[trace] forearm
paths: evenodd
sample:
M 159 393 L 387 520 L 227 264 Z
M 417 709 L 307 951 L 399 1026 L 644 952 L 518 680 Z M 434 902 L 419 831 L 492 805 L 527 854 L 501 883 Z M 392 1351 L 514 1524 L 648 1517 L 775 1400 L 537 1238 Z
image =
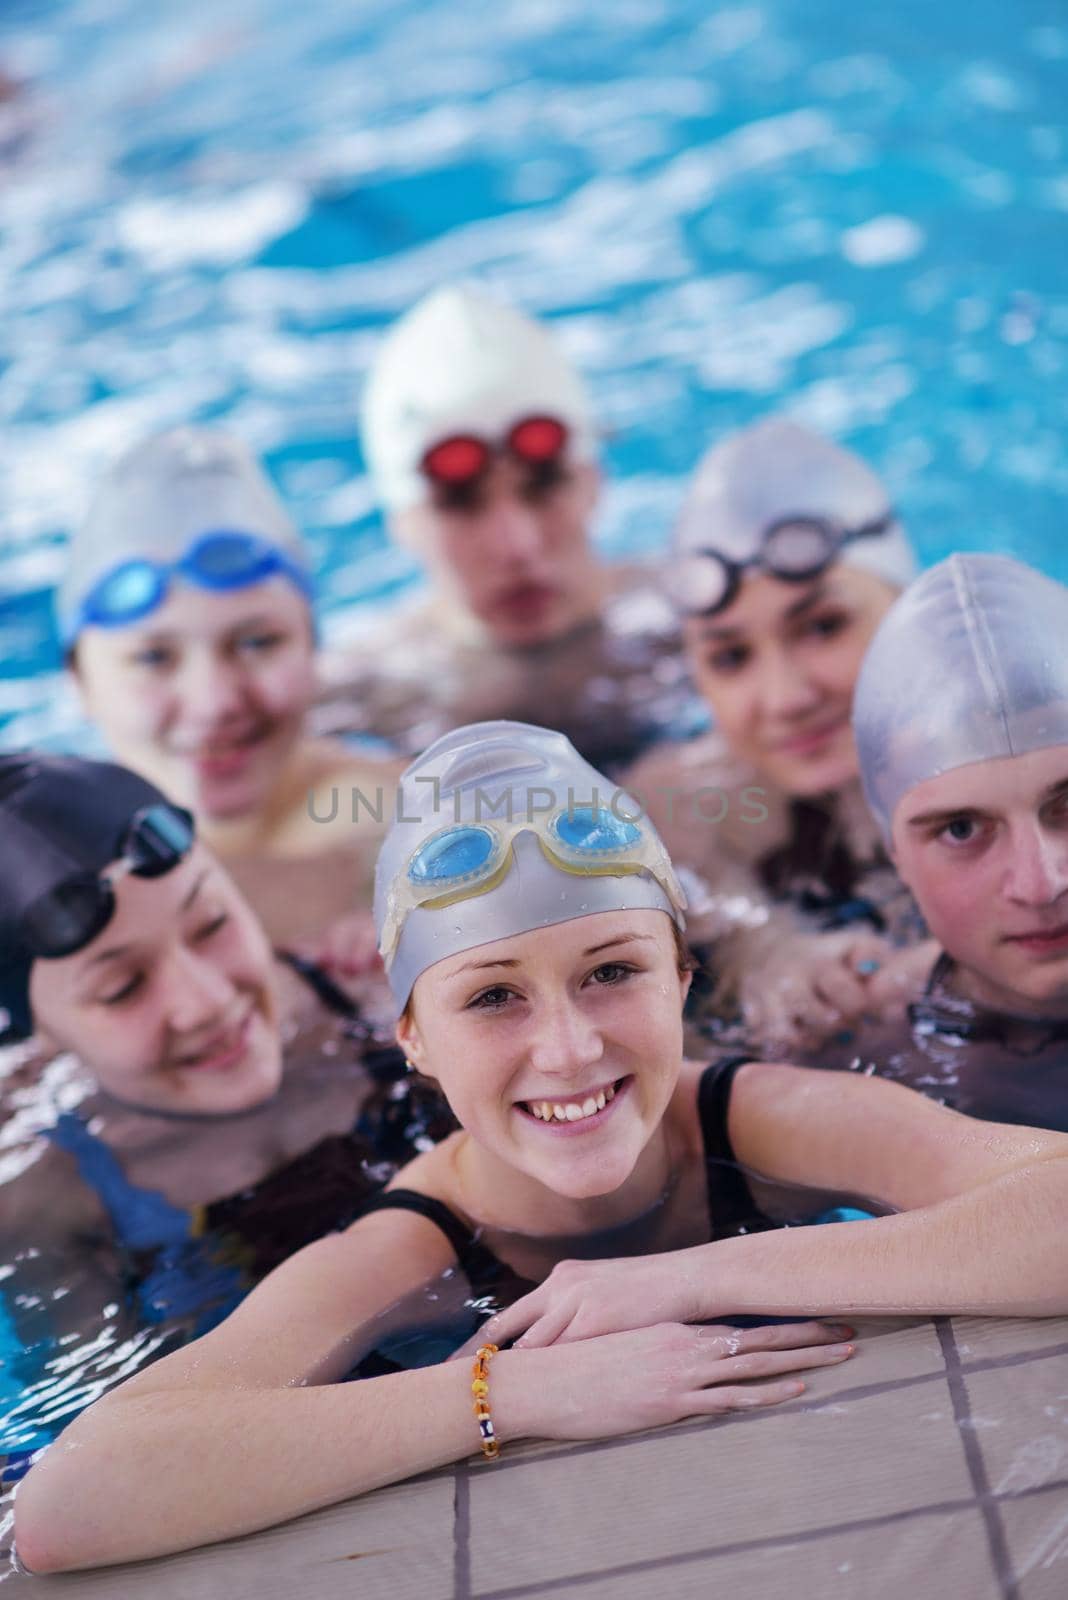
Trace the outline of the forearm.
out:
M 679 1282 L 688 1320 L 706 1320 L 733 1313 L 826 1315 L 927 1313 L 1040 1316 L 1068 1314 L 1068 1251 L 1064 1239 L 1064 1218 L 1068 1211 L 1068 1164 L 1061 1158 L 1018 1170 L 979 1188 L 927 1207 L 874 1220 L 780 1230 L 730 1239 L 678 1253 Z
M 479 1437 L 472 1413 L 469 1369 L 465 1363 L 454 1363 L 336 1386 L 246 1390 L 171 1390 L 112 1397 L 87 1411 L 56 1443 L 21 1485 L 16 1502 L 16 1543 L 22 1560 L 33 1571 L 56 1571 L 144 1559 L 247 1534 L 477 1452 Z M 494 1363 L 494 1415 L 500 1437 L 515 1438 L 531 1426 L 521 1374 L 510 1369 L 524 1358 L 504 1352 Z

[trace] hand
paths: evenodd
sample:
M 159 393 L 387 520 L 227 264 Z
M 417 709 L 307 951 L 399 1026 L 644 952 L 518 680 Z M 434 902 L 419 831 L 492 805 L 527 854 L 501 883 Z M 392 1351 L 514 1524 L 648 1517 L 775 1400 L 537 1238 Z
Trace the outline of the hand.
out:
M 316 941 L 301 950 L 332 974 L 342 977 L 362 976 L 382 971 L 373 917 L 369 912 L 355 912 L 335 920 Z
M 739 986 L 739 997 L 749 1031 L 771 1053 L 780 1054 L 799 1049 L 813 1049 L 867 1014 L 878 1012 L 888 995 L 873 1001 L 871 982 L 903 954 L 878 935 L 845 929 L 839 933 L 786 935 L 777 943 L 774 953 L 748 971 Z
M 518 1348 L 534 1348 L 672 1321 L 685 1321 L 701 1317 L 700 1298 L 688 1250 L 652 1256 L 590 1261 L 569 1260 L 559 1263 L 539 1287 L 488 1321 L 481 1336 L 499 1345 L 515 1341 Z
M 544 1350 L 503 1352 L 492 1365 L 490 1380 L 496 1432 L 502 1440 L 523 1436 L 575 1440 L 608 1437 L 705 1415 L 777 1404 L 796 1397 L 806 1389 L 803 1381 L 780 1375 L 839 1363 L 853 1355 L 854 1345 L 838 1341 L 853 1330 L 807 1322 L 742 1329 L 669 1323 L 585 1340 Z
M 886 1022 L 892 1022 L 903 1016 L 908 1005 L 923 994 L 933 967 L 941 952 L 942 947 L 937 940 L 929 939 L 908 949 L 895 950 L 878 970 L 867 980 L 868 996 L 865 1013 Z

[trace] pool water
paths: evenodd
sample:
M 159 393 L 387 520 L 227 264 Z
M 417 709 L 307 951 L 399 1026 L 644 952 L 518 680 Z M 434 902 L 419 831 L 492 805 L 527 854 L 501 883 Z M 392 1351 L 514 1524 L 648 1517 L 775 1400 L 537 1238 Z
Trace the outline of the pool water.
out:
M 926 561 L 959 547 L 1012 550 L 1068 579 L 1063 542 L 1068 336 L 1068 23 L 1061 0 L 844 8 L 825 0 L 708 5 L 706 0 L 483 0 L 289 5 L 283 0 L 218 0 L 211 8 L 130 0 L 8 0 L 0 16 L 0 71 L 20 88 L 0 103 L 0 494 L 0 740 L 89 746 L 61 674 L 49 603 L 67 535 L 103 465 L 142 432 L 189 418 L 231 424 L 259 449 L 310 538 L 323 587 L 325 641 L 335 645 L 416 580 L 410 558 L 386 545 L 354 428 L 363 375 L 380 330 L 417 296 L 448 277 L 467 273 L 550 320 L 594 387 L 612 482 L 598 530 L 608 552 L 653 551 L 662 543 L 687 472 L 711 436 L 781 405 L 859 448 L 884 474 Z

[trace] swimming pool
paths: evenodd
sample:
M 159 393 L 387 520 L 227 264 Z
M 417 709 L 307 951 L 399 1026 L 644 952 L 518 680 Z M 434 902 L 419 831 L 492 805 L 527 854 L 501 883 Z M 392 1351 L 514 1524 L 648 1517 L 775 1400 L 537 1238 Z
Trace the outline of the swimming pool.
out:
M 1060 533 L 1068 471 L 1061 447 L 1068 415 L 1068 298 L 1063 269 L 1068 237 L 1068 28 L 1060 0 L 975 0 L 938 9 L 904 0 L 889 13 L 801 0 L 709 7 L 700 0 L 524 0 L 524 4 L 409 0 L 392 7 L 219 0 L 210 13 L 169 1 L 147 9 L 128 0 L 10 0 L 0 19 L 0 68 L 25 86 L 0 108 L 0 275 L 7 313 L 0 335 L 0 473 L 6 520 L 0 552 L 0 739 L 84 744 L 73 701 L 62 682 L 48 604 L 65 537 L 103 463 L 139 433 L 189 417 L 229 422 L 260 450 L 309 534 L 324 586 L 325 640 L 335 643 L 415 578 L 408 556 L 385 546 L 353 430 L 362 376 L 380 327 L 441 278 L 468 272 L 552 320 L 595 389 L 613 481 L 600 532 L 612 553 L 658 547 L 687 471 L 710 435 L 781 404 L 849 441 L 883 471 L 927 561 L 958 546 L 1012 550 L 1068 578 Z

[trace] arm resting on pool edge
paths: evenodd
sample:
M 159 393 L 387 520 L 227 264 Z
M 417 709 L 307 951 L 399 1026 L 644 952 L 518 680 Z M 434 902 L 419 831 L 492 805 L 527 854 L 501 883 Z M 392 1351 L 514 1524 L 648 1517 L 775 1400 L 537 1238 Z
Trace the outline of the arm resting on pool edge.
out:
M 777 1181 L 867 1196 L 896 1209 L 896 1215 L 823 1227 L 798 1227 L 736 1237 L 658 1256 L 561 1264 L 540 1287 L 487 1324 L 486 1335 L 498 1342 L 520 1338 L 531 1348 L 658 1321 L 702 1321 L 734 1314 L 837 1316 L 861 1314 L 967 1314 L 1045 1316 L 1068 1314 L 1068 1257 L 1063 1220 L 1068 1211 L 1068 1136 L 1052 1131 L 989 1123 L 960 1115 L 900 1085 L 873 1078 L 754 1062 L 737 1071 L 729 1107 L 731 1149 L 746 1169 Z
M 404 1213 L 381 1213 L 304 1250 L 275 1272 L 214 1332 L 140 1374 L 83 1413 L 30 1471 L 15 1497 L 15 1535 L 22 1562 L 34 1573 L 52 1572 L 145 1559 L 253 1532 L 479 1451 L 468 1367 L 458 1362 L 328 1387 L 331 1377 L 348 1370 L 352 1321 L 360 1282 L 397 1287 L 396 1257 L 451 1255 L 433 1225 Z M 502 1443 L 524 1437 L 587 1439 L 796 1398 L 803 1385 L 787 1374 L 836 1363 L 852 1353 L 837 1331 L 804 1325 L 726 1331 L 717 1339 L 677 1324 L 641 1329 L 553 1350 L 500 1353 L 493 1361 L 489 1387 L 495 1428 Z

